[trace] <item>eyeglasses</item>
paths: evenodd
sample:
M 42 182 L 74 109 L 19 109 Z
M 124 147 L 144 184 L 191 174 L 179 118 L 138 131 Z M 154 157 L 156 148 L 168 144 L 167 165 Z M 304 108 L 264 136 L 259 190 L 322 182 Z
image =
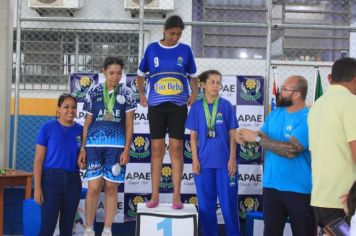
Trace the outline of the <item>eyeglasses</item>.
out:
M 296 92 L 300 92 L 300 90 L 292 89 L 287 89 L 282 86 L 280 88 L 281 91 L 289 91 Z

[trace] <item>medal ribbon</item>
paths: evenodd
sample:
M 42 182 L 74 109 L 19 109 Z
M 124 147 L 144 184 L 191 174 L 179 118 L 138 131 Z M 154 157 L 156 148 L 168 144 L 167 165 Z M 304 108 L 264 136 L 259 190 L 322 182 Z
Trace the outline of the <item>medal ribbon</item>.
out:
M 113 110 L 115 102 L 116 87 L 115 86 L 114 91 L 110 98 L 108 89 L 106 83 L 104 83 L 103 89 L 104 101 L 105 109 L 109 112 L 113 113 Z
M 218 98 L 216 98 L 214 99 L 212 113 L 210 114 L 208 106 L 207 100 L 204 96 L 203 104 L 205 116 L 207 125 L 209 130 L 214 130 L 214 127 L 216 118 L 218 103 Z

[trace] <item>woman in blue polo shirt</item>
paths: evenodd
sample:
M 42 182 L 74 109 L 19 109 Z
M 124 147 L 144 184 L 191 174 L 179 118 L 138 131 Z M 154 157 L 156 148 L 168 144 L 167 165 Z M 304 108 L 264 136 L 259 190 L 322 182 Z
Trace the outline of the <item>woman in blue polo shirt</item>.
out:
M 81 181 L 77 164 L 77 158 L 80 150 L 82 131 L 82 126 L 73 121 L 76 116 L 77 106 L 77 100 L 72 94 L 62 94 L 58 100 L 58 104 L 57 119 L 49 121 L 42 126 L 38 134 L 36 141 L 36 149 L 34 163 L 34 171 L 35 185 L 34 198 L 36 202 L 42 206 L 40 236 L 44 236 L 53 235 L 57 222 L 58 216 L 60 216 L 59 221 L 60 235 L 72 235 L 72 228 L 81 193 Z

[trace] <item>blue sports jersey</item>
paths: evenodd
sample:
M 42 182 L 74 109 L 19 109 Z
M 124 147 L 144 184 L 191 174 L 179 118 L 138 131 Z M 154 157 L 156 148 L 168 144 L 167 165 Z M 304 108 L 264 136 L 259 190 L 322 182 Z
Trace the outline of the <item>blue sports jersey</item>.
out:
M 188 79 L 188 75 L 192 78 L 197 77 L 196 70 L 197 72 L 196 66 L 191 48 L 188 45 L 180 43 L 174 46 L 170 47 L 165 46 L 158 42 L 154 42 L 149 45 L 146 50 L 144 56 L 141 61 L 137 73 L 140 76 L 145 77 L 145 73 L 149 71 L 149 77 L 148 81 L 149 85 L 149 89 L 148 102 L 149 106 L 155 106 L 165 102 L 172 102 L 180 106 L 186 104 L 189 96 Z
M 185 125 L 187 129 L 196 131 L 198 139 L 197 141 L 198 145 L 198 159 L 199 159 L 201 168 L 227 168 L 230 155 L 230 143 L 229 130 L 238 128 L 238 125 L 235 112 L 230 102 L 223 98 L 219 98 L 216 118 L 215 127 L 216 138 L 207 138 L 208 129 L 203 106 L 203 99 L 196 101 L 192 106 L 188 115 L 187 120 Z M 208 104 L 210 112 L 212 112 L 213 104 Z
M 46 154 L 45 159 L 43 165 L 43 171 L 52 168 L 57 168 L 66 170 L 74 172 L 79 170 L 77 164 L 77 159 L 81 145 L 81 140 L 83 127 L 76 123 L 69 127 L 63 126 L 56 120 L 51 120 L 43 125 L 40 130 L 37 136 L 36 144 L 46 147 Z
M 104 115 L 105 107 L 103 95 L 103 85 L 101 83 L 89 91 L 88 91 L 84 105 L 83 110 L 92 116 L 92 122 L 89 127 L 87 136 L 86 145 L 88 147 L 125 147 L 125 122 L 126 112 L 128 112 L 136 109 L 136 100 L 135 100 L 131 89 L 120 83 L 117 90 L 115 93 L 116 98 L 113 110 L 114 116 L 113 120 L 111 121 L 104 120 Z M 113 96 L 114 92 L 112 91 L 109 96 Z
M 273 188 L 282 191 L 288 191 L 307 194 L 311 192 L 311 159 L 308 142 L 308 135 L 307 116 L 310 109 L 304 108 L 296 112 L 290 113 L 284 108 L 278 108 L 270 113 L 261 129 L 261 131 L 267 135 L 273 140 L 283 141 L 285 142 L 289 141 L 292 136 L 303 146 L 305 150 L 295 157 L 290 159 L 285 157 L 282 157 L 272 152 L 267 149 L 265 157 L 263 181 L 263 187 Z

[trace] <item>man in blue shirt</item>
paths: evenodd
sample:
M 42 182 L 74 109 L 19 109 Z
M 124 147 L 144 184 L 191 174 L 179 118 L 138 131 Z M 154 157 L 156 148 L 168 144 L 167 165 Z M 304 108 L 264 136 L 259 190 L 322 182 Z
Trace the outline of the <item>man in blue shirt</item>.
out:
M 310 208 L 311 178 L 311 161 L 308 140 L 308 135 L 307 116 L 309 111 L 306 107 L 305 103 L 308 87 L 306 79 L 300 76 L 291 76 L 284 81 L 277 104 L 279 107 L 270 113 L 260 131 L 254 131 L 246 129 L 241 129 L 236 132 L 235 138 L 238 143 L 251 142 L 257 142 L 265 149 L 265 153 L 263 183 L 263 206 L 265 227 L 264 232 L 264 236 L 282 236 L 286 220 L 289 217 L 293 234 L 298 236 L 314 235 L 315 229 L 315 222 L 311 206 Z

